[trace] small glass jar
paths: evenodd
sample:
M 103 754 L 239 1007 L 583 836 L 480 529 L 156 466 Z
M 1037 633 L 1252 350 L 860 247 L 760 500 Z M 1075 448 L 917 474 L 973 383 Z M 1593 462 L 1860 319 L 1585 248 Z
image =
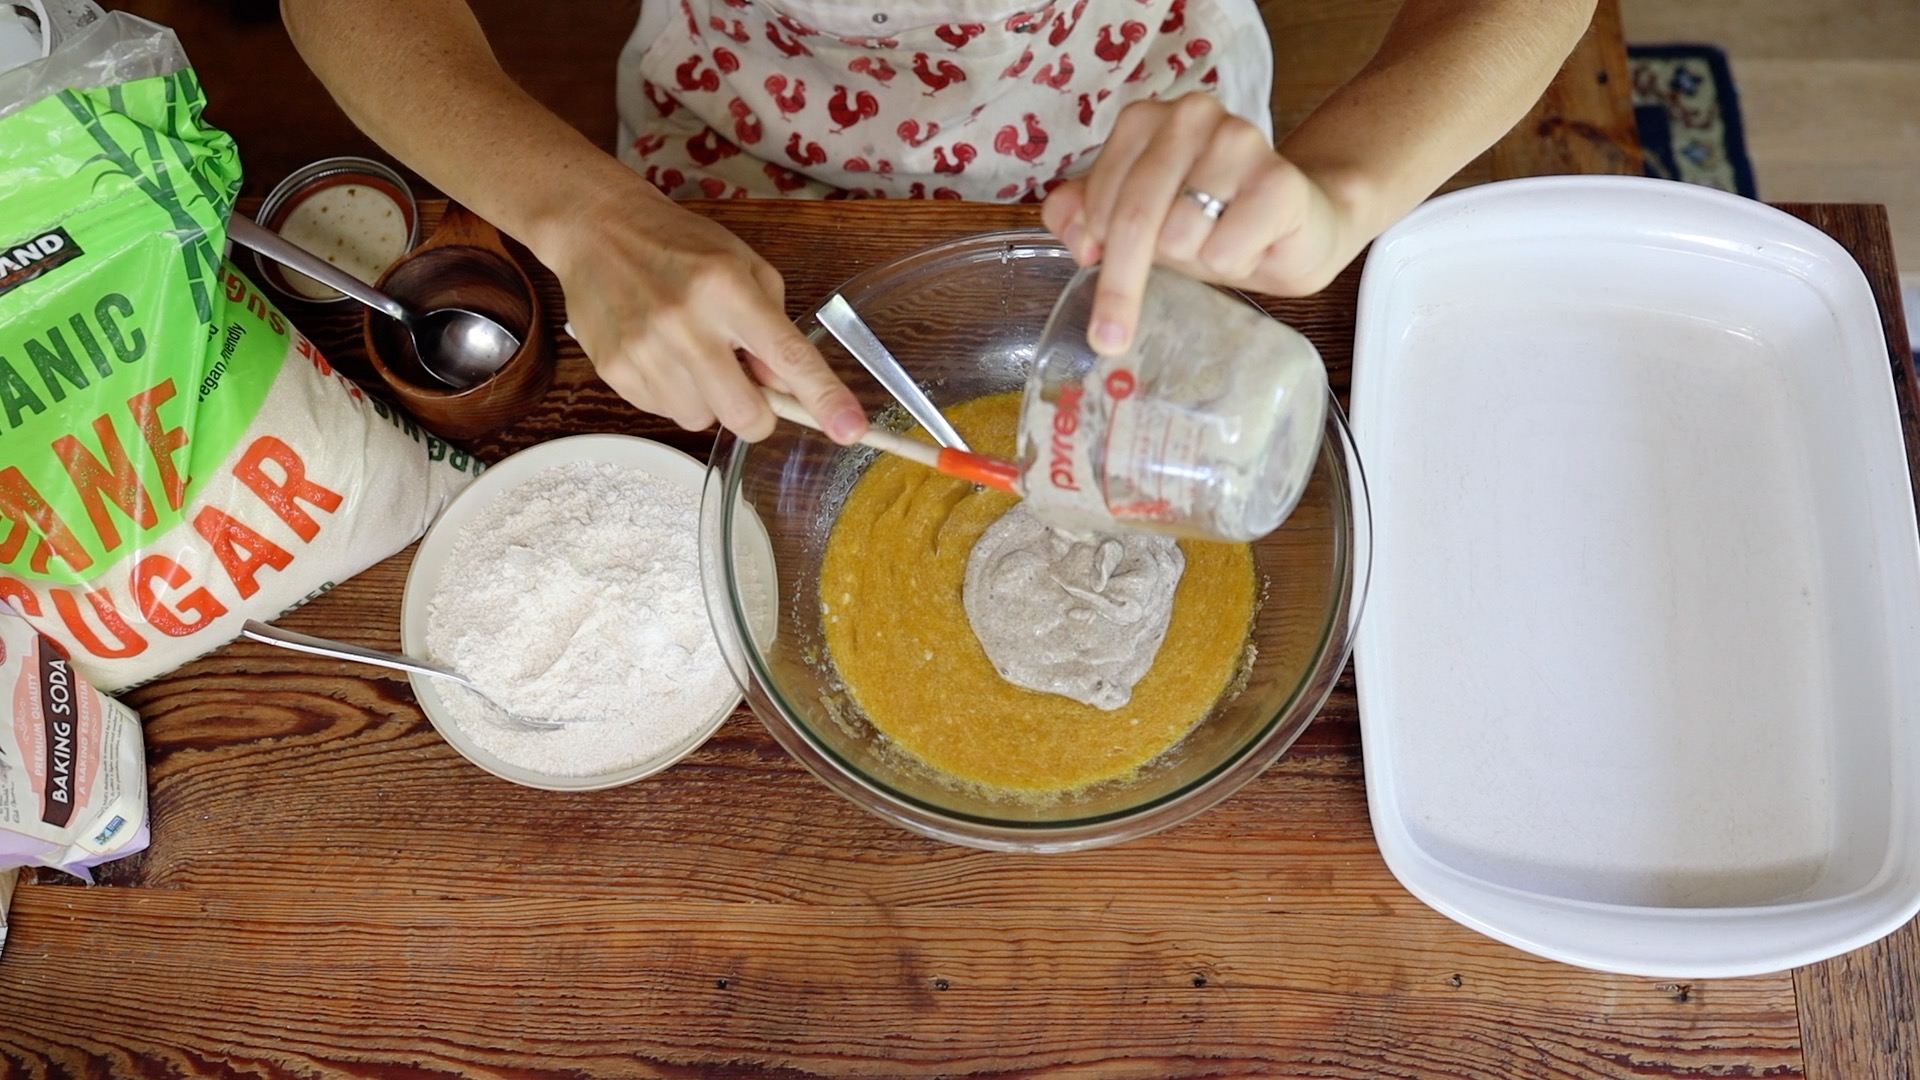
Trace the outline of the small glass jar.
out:
M 351 156 L 324 159 L 298 169 L 273 189 L 261 206 L 258 223 L 371 284 L 420 241 L 418 203 L 404 179 L 394 169 L 374 160 Z M 255 258 L 261 279 L 281 295 L 312 303 L 332 303 L 347 299 L 343 294 L 257 254 Z
M 1322 359 L 1310 340 L 1245 300 L 1170 270 L 1155 268 L 1148 282 L 1134 344 L 1118 357 L 1096 354 L 1087 339 L 1098 269 L 1082 269 L 1065 288 L 1041 337 L 1023 401 L 1018 456 L 1024 494 L 1041 518 L 1057 526 L 1099 532 L 1130 528 L 1198 538 L 1245 541 L 1268 535 L 1287 517 L 1305 490 L 1324 437 L 1329 387 Z

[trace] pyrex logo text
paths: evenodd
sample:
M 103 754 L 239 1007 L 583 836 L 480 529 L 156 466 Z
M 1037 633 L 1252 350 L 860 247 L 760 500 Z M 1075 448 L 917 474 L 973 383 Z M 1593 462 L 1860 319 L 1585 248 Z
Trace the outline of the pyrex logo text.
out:
M 1049 479 L 1055 486 L 1064 490 L 1079 491 L 1073 469 L 1073 454 L 1074 438 L 1080 426 L 1079 410 L 1084 391 L 1079 382 L 1062 387 L 1054 418 L 1049 460 Z

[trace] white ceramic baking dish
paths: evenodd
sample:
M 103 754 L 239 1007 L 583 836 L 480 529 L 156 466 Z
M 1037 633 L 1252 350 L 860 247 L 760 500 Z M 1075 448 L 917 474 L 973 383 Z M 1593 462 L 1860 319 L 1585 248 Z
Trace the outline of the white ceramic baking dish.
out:
M 1492 184 L 1431 200 L 1375 243 L 1361 283 L 1351 413 L 1375 502 L 1374 588 L 1355 654 L 1371 820 L 1386 862 L 1411 893 L 1458 921 L 1528 951 L 1595 969 L 1654 976 L 1718 977 L 1773 971 L 1835 955 L 1889 934 L 1920 909 L 1915 767 L 1920 707 L 1920 542 L 1885 338 L 1859 266 L 1827 235 L 1766 205 L 1690 185 L 1622 177 L 1558 177 Z

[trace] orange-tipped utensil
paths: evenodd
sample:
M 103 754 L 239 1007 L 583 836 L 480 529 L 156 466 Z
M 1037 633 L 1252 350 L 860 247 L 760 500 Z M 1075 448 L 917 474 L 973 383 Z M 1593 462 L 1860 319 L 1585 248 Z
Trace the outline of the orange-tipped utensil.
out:
M 923 443 L 900 434 L 870 426 L 859 441 L 863 445 L 910 460 L 946 475 L 1014 494 L 1022 494 L 1019 468 L 1014 462 L 969 451 Z M 775 414 L 781 418 L 815 430 L 821 430 L 818 424 L 798 401 L 783 393 L 763 386 L 762 392 Z

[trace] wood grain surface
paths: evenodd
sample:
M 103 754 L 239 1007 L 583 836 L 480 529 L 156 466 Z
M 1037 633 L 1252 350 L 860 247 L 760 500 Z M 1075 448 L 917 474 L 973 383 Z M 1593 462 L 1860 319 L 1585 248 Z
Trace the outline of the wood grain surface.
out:
M 1885 939 L 1828 961 L 1794 971 L 1808 1075 L 1815 1080 L 1908 1080 L 1920 1076 L 1920 924 L 1911 922 Z M 1887 342 L 1897 405 L 1909 456 L 1909 478 L 1920 503 L 1920 391 L 1901 301 L 1890 228 L 1884 208 L 1825 204 L 1781 204 L 1782 208 L 1833 235 L 1860 263 L 1878 303 Z
M 1902 1076 L 1913 1047 L 1914 928 L 1830 963 L 1765 977 L 1680 984 L 1579 971 L 1504 947 L 1427 909 L 1396 884 L 1370 839 L 1352 685 L 1346 679 L 1296 749 L 1242 791 L 1189 823 L 1126 846 L 1068 856 L 1010 856 L 955 848 L 902 832 L 833 795 L 786 756 L 744 710 L 683 764 L 629 788 L 575 795 L 520 789 L 472 768 L 432 733 L 404 686 L 358 667 L 241 642 L 125 696 L 146 720 L 155 834 L 148 852 L 105 868 L 102 888 L 43 872 L 19 887 L 0 977 L 0 1068 L 19 1076 L 966 1076 L 1617 1077 L 1810 1076 L 1825 1080 Z M 786 271 L 796 314 L 855 271 L 946 236 L 1034 223 L 1031 209 L 957 205 L 700 204 Z M 542 410 L 473 448 L 489 458 L 568 431 L 626 430 L 704 453 L 707 436 L 673 432 L 610 395 L 569 341 Z M 289 615 L 286 625 L 379 647 L 395 647 L 408 550 Z M 1352 270 L 1322 296 L 1272 305 L 1316 340 L 1345 389 L 1356 281 Z M 1886 310 L 1892 271 L 1879 212 L 1859 207 L 1795 207 L 1861 255 Z M 336 353 L 355 348 L 356 319 L 345 310 L 289 307 L 295 322 Z M 1915 415 L 1911 358 L 1896 371 L 1909 424 Z M 550 275 L 533 268 L 552 312 L 564 308 Z
M 37 873 L 19 886 L 0 963 L 0 1075 L 33 1077 L 1174 1076 L 1626 1078 L 1756 1076 L 1878 1080 L 1917 1076 L 1914 984 L 1920 953 L 1915 927 L 1828 963 L 1761 978 L 1680 984 L 1582 972 L 1499 945 L 1432 912 L 1396 884 L 1371 840 L 1350 677 L 1286 758 L 1229 800 L 1181 827 L 1114 849 L 1069 856 L 1011 857 L 945 846 L 892 828 L 835 796 L 792 761 L 744 710 L 683 764 L 635 786 L 578 796 L 525 790 L 481 774 L 435 736 L 404 686 L 357 667 L 239 642 L 126 696 L 146 720 L 155 833 L 149 852 L 104 868 L 102 888 Z M 297 59 L 266 0 L 139 0 L 124 6 L 178 28 L 209 90 L 209 118 L 237 133 L 254 196 L 306 161 L 336 153 L 379 153 L 334 108 Z M 854 272 L 946 236 L 1035 223 L 1031 210 L 978 206 L 702 205 L 781 265 L 796 314 Z M 1594 27 L 1532 119 L 1461 175 L 1460 184 L 1546 171 L 1636 171 L 1614 0 L 1603 0 Z M 517 4 L 476 3 L 510 73 L 604 146 L 612 141 L 611 59 L 633 24 L 636 2 Z M 1283 131 L 1372 50 L 1391 0 L 1268 0 L 1279 63 L 1274 107 Z M 569 341 L 556 340 L 559 370 L 543 407 L 510 429 L 469 444 L 489 460 L 560 434 L 600 429 L 653 437 L 703 457 L 712 441 L 634 411 L 604 388 Z M 289 627 L 395 648 L 408 549 L 286 618 Z M 1320 297 L 1269 305 L 1316 341 L 1345 392 L 1358 273 L 1351 269 Z M 1892 257 L 1877 209 L 1794 207 L 1854 250 L 1896 332 Z M 358 347 L 356 312 L 289 304 L 294 320 L 350 369 Z M 1894 354 L 1909 447 L 1920 445 L 1911 361 Z M 565 316 L 558 285 L 534 268 L 553 325 Z

